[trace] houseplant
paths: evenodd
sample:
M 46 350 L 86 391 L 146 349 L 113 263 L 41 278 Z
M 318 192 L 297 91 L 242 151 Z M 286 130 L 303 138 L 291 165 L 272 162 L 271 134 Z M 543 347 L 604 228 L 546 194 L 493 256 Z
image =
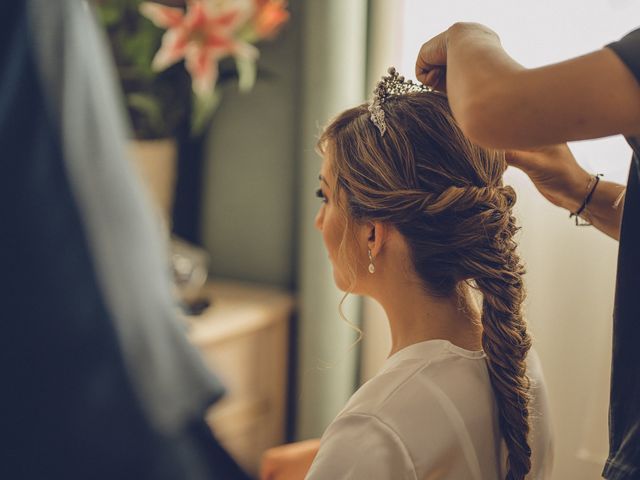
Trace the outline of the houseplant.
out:
M 259 53 L 254 44 L 274 37 L 289 17 L 285 0 L 175 0 L 153 1 L 129 0 L 96 0 L 98 13 L 105 27 L 113 48 L 114 56 L 136 137 L 142 139 L 164 138 L 173 135 L 181 123 L 188 120 L 195 135 L 202 133 L 217 104 L 218 97 L 216 86 L 221 82 L 237 77 L 240 91 L 250 91 L 256 78 L 256 63 Z
M 132 142 L 133 155 L 145 183 L 165 222 L 170 223 L 176 168 L 176 133 L 188 129 L 196 138 L 205 132 L 220 99 L 217 86 L 224 82 L 237 79 L 239 90 L 250 91 L 256 79 L 258 52 L 255 44 L 274 37 L 289 17 L 285 0 L 175 0 L 153 1 L 131 0 L 95 0 L 99 17 L 104 25 L 111 44 L 131 123 L 136 140 Z

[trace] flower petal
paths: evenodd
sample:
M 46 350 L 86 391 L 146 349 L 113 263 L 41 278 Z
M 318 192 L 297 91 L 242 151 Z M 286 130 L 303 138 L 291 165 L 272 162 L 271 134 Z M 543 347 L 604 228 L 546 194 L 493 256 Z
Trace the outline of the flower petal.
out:
M 141 14 L 149 19 L 157 26 L 163 28 L 172 28 L 180 25 L 183 20 L 184 14 L 182 9 L 170 7 L 151 2 L 142 2 L 139 6 L 139 10 Z
M 157 71 L 163 70 L 177 62 L 185 56 L 186 51 L 188 44 L 188 39 L 187 32 L 182 29 L 170 29 L 163 35 L 161 47 L 156 54 L 152 62 L 152 68 Z
M 209 95 L 213 92 L 218 75 L 218 64 L 216 59 L 208 49 L 196 44 L 189 44 L 185 57 L 186 62 L 186 67 L 192 77 L 192 85 L 195 94 L 200 96 Z
M 240 41 L 236 41 L 233 46 L 233 54 L 237 57 L 245 60 L 254 61 L 259 57 L 259 50 L 254 46 L 246 42 Z
M 280 28 L 289 18 L 289 13 L 286 9 L 286 2 L 276 0 L 272 0 L 262 6 L 254 20 L 254 28 L 259 38 L 271 38 L 277 33 Z
M 214 16 L 209 19 L 208 25 L 209 29 L 213 28 L 217 28 L 221 27 L 227 29 L 234 29 L 242 18 L 241 12 L 237 9 L 233 9 L 215 16 Z
M 188 4 L 187 12 L 185 16 L 185 25 L 187 29 L 192 30 L 200 30 L 205 29 L 208 21 L 208 13 L 206 8 L 202 0 L 194 0 Z
M 234 46 L 234 42 L 233 38 L 229 35 L 223 35 L 219 34 L 220 32 L 214 33 L 209 33 L 205 39 L 204 44 L 207 47 L 215 49 L 222 49 L 231 52 Z

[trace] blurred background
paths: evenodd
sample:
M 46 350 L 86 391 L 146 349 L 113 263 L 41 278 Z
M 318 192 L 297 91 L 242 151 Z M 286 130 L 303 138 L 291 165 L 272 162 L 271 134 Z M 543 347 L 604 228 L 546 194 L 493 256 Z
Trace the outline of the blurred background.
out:
M 441 3 L 416 0 L 203 0 L 222 12 L 236 11 L 236 16 L 207 18 L 223 34 L 209 43 L 217 58 L 214 67 L 199 62 L 201 52 L 181 50 L 176 35 L 198 34 L 198 12 L 176 15 L 184 9 L 184 1 L 161 1 L 177 11 L 140 6 L 139 0 L 103 0 L 95 2 L 113 46 L 135 136 L 131 152 L 164 225 L 159 234 L 173 233 L 172 264 L 193 340 L 229 388 L 229 396 L 209 415 L 223 439 L 242 464 L 255 474 L 261 451 L 278 443 L 319 436 L 356 388 L 374 374 L 385 359 L 389 343 L 384 313 L 372 302 L 350 297 L 343 307 L 348 320 L 364 329 L 364 338 L 358 344 L 355 329 L 339 317 L 338 304 L 342 296 L 333 285 L 331 269 L 312 220 L 320 203 L 314 197 L 320 160 L 313 148 L 321 128 L 333 115 L 368 99 L 375 83 L 391 64 L 412 79 L 415 57 L 421 44 L 456 21 L 480 21 L 498 32 L 507 51 L 529 68 L 596 50 L 636 27 L 640 4 L 631 0 L 595 0 L 587 5 L 577 0 L 524 2 L 456 0 Z M 577 228 L 566 212 L 547 204 L 521 172 L 509 170 L 506 179 L 518 192 L 517 215 L 521 224 L 520 251 L 528 268 L 526 312 L 546 374 L 556 437 L 555 479 L 597 479 L 607 454 L 607 418 L 613 297 L 617 244 L 592 228 Z M 625 183 L 631 153 L 621 137 L 570 145 L 579 162 L 592 173 L 603 173 L 608 180 Z M 158 53 L 165 31 L 173 32 Z

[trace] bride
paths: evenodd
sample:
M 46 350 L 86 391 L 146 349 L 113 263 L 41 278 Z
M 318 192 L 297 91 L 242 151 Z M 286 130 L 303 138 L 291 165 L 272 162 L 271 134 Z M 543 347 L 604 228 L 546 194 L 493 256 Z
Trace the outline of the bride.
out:
M 523 270 L 513 237 L 517 230 L 512 211 L 516 193 L 501 181 L 506 167 L 504 153 L 476 147 L 461 133 L 452 116 L 445 95 L 405 80 L 392 68 L 376 88 L 373 103 L 346 110 L 325 129 L 318 144 L 323 155 L 318 195 L 322 202 L 315 223 L 321 233 L 333 267 L 334 280 L 341 290 L 377 299 L 387 313 L 392 339 L 391 353 L 379 373 L 357 391 L 318 441 L 275 448 L 264 455 L 262 476 L 263 480 L 305 478 L 310 480 L 497 479 L 545 479 L 550 477 L 553 456 L 550 424 L 542 375 L 535 355 L 529 355 L 531 340 L 521 311 L 524 297 Z

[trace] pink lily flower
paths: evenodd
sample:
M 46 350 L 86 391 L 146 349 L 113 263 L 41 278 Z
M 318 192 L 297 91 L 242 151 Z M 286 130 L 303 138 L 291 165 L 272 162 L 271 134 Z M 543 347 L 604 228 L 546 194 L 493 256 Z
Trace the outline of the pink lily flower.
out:
M 192 78 L 193 89 L 196 95 L 203 96 L 212 95 L 218 76 L 218 62 L 223 58 L 230 55 L 254 62 L 258 55 L 258 49 L 238 37 L 238 31 L 246 20 L 246 13 L 238 8 L 230 8 L 222 9 L 214 4 L 207 4 L 202 0 L 192 0 L 187 2 L 186 12 L 179 8 L 168 7 L 154 2 L 142 2 L 139 11 L 157 26 L 168 29 L 163 37 L 161 47 L 153 59 L 152 66 L 157 71 L 163 70 L 184 58 L 186 67 Z

